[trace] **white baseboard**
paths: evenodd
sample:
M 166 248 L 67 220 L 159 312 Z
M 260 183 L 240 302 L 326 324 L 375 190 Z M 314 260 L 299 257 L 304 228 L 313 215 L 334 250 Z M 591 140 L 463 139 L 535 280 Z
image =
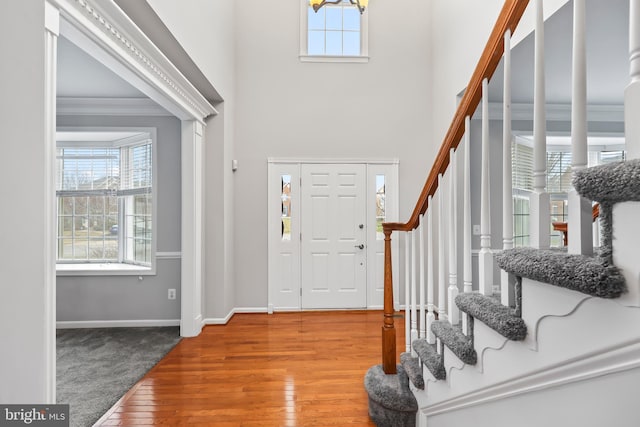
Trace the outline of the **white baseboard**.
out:
M 234 313 L 268 313 L 268 308 L 266 307 L 238 307 L 234 309 Z
M 204 325 L 224 325 L 228 323 L 231 318 L 235 313 L 235 309 L 233 309 L 229 311 L 229 312 L 225 317 L 221 318 L 204 318 L 203 321 Z
M 159 319 L 157 320 L 106 320 L 84 321 L 60 321 L 56 322 L 56 328 L 59 329 L 94 328 L 134 327 L 153 327 L 176 326 L 180 325 L 180 319 Z
M 234 314 L 239 313 L 268 313 L 268 307 L 238 307 L 231 310 L 225 317 L 221 318 L 204 318 L 204 325 L 223 325 L 227 324 Z

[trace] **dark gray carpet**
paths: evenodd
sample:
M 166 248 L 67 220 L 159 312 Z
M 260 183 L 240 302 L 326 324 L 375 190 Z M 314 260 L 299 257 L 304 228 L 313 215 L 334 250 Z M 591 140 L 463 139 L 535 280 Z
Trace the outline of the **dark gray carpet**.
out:
M 409 379 L 403 367 L 398 365 L 396 375 L 386 375 L 383 370 L 381 365 L 375 365 L 368 370 L 365 376 L 365 388 L 369 397 L 369 415 L 373 422 L 379 427 L 415 427 L 416 415 L 418 408 L 417 402 L 409 386 Z
M 70 427 L 84 427 L 92 425 L 149 370 L 180 341 L 179 327 L 159 327 L 157 328 L 112 328 L 90 329 L 65 329 L 57 331 L 57 403 L 70 404 Z
M 514 310 L 501 304 L 500 301 L 488 296 L 473 292 L 458 294 L 455 299 L 456 305 L 464 312 L 483 322 L 488 326 L 510 340 L 523 340 L 527 334 L 527 328 L 525 322 L 519 317 L 514 314 Z
M 496 255 L 496 262 L 500 268 L 512 274 L 584 293 L 590 295 L 605 298 L 616 298 L 626 291 L 624 276 L 615 266 L 607 264 L 602 258 L 571 254 L 550 250 L 541 250 L 530 248 L 516 248 L 503 251 Z
M 436 345 L 430 345 L 423 337 L 422 339 L 414 340 L 412 344 L 415 351 L 419 356 L 421 361 L 438 381 L 446 378 L 446 372 L 443 361 L 443 356 L 437 353 Z
M 410 352 L 403 352 L 400 357 L 401 365 L 406 372 L 409 378 L 416 388 L 423 390 L 425 386 L 424 382 L 424 378 L 422 372 L 422 367 L 420 361 L 418 357 L 413 357 Z
M 612 163 L 579 170 L 574 173 L 573 184 L 576 189 L 583 197 L 600 202 L 608 202 L 612 204 L 628 201 L 640 201 L 640 159 L 635 159 L 624 162 Z
M 436 320 L 431 324 L 431 328 L 434 334 L 463 362 L 467 364 L 474 365 L 477 363 L 477 354 L 475 350 L 472 338 L 463 334 L 462 330 L 446 321 Z

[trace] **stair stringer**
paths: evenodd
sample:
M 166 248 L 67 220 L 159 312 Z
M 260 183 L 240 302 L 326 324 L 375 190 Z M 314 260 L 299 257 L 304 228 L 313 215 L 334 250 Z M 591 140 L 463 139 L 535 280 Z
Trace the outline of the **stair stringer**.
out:
M 526 278 L 522 278 L 522 317 L 526 324 L 528 331 L 527 336 L 523 342 L 533 350 L 537 350 L 538 343 L 537 341 L 538 329 L 541 321 L 546 318 L 551 316 L 556 317 L 564 317 L 568 316 L 579 307 L 581 303 L 593 297 L 579 292 L 558 287 Z
M 523 283 L 523 316 L 530 331 L 535 331 L 536 340 L 532 342 L 517 342 L 506 340 L 481 322 L 476 322 L 475 344 L 479 362 L 476 366 L 466 365 L 462 367 L 447 365 L 447 381 L 430 381 L 425 390 L 415 393 L 420 413 L 427 415 L 438 409 L 439 413 L 451 403 L 468 400 L 464 405 L 482 404 L 473 401 L 473 396 L 483 396 L 482 399 L 493 399 L 484 395 L 507 383 L 527 382 L 527 378 L 545 378 L 544 373 L 559 369 L 566 364 L 576 364 L 599 353 L 608 354 L 637 344 L 640 358 L 640 328 L 627 326 L 640 324 L 640 308 L 623 306 L 620 302 L 583 295 L 574 291 L 543 284 L 525 279 Z M 551 314 L 542 309 L 525 311 L 524 299 L 538 300 L 538 305 L 550 304 Z M 560 304 L 556 305 L 547 300 L 551 293 Z M 450 358 L 455 358 L 451 353 Z

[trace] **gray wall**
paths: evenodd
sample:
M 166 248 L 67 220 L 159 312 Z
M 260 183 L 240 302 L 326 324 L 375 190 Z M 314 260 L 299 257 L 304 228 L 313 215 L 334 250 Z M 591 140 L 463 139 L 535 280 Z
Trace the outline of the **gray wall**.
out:
M 57 276 L 57 321 L 121 320 L 147 320 L 180 319 L 180 258 L 167 259 L 159 258 L 156 262 L 156 274 L 152 276 L 142 276 L 142 281 L 136 276 Z M 58 126 L 102 127 L 109 126 L 142 127 L 155 127 L 157 131 L 157 219 L 153 229 L 157 234 L 157 252 L 181 252 L 181 168 L 180 143 L 181 123 L 176 117 L 136 117 L 58 116 Z M 176 288 L 178 297 L 175 301 L 166 299 L 168 288 Z
M 0 212 L 0 287 L 2 294 L 0 301 L 0 340 L 2 347 L 0 354 L 0 403 L 44 403 L 51 374 L 46 352 L 46 343 L 51 337 L 52 331 L 46 327 L 46 278 L 52 279 L 46 248 L 44 212 L 51 197 L 43 184 L 47 181 L 44 143 L 46 134 L 44 101 L 45 85 L 44 2 L 27 2 L 15 0 L 3 3 L 0 15 L 0 51 L 3 57 L 0 67 L 0 141 L 3 151 L 3 164 L 0 170 L 0 198 L 2 205 Z

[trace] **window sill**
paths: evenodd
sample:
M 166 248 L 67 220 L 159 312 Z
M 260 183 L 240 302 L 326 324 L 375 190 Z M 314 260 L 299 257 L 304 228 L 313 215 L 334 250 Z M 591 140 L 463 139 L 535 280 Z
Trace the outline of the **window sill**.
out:
M 127 275 L 131 276 L 142 275 L 155 275 L 155 269 L 152 267 L 145 267 L 136 265 L 116 263 L 90 264 L 69 264 L 64 263 L 60 264 L 56 264 L 56 276 L 114 276 Z
M 369 63 L 369 56 L 341 56 L 319 55 L 300 55 L 299 57 L 301 62 L 313 62 L 336 63 Z

